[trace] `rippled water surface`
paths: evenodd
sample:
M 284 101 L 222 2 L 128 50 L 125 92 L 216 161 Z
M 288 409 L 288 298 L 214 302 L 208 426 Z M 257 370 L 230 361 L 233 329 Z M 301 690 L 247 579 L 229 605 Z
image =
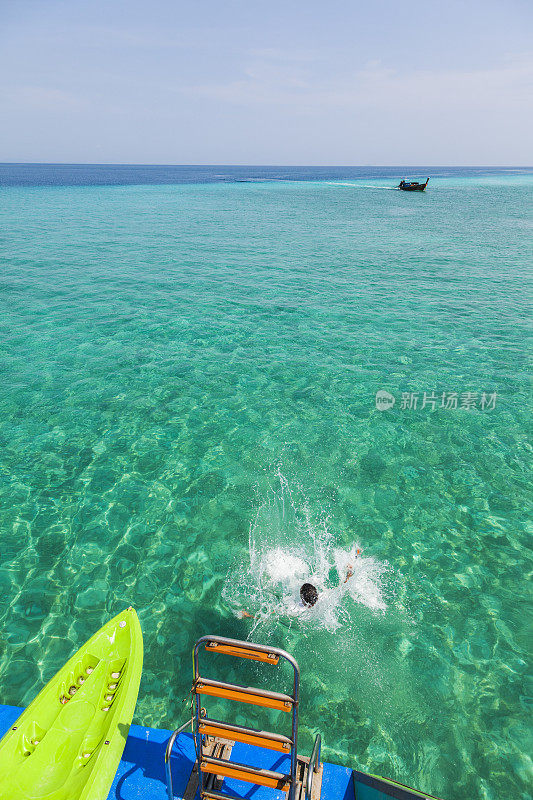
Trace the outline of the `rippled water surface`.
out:
M 529 478 L 526 268 L 531 259 L 532 174 L 443 174 L 421 195 L 388 190 L 396 180 L 373 172 L 319 175 L 322 180 L 233 182 L 100 186 L 5 186 L 0 188 L 1 330 L 0 370 L 0 702 L 25 705 L 74 650 L 110 616 L 131 603 L 139 611 L 145 638 L 145 667 L 135 719 L 169 728 L 187 715 L 182 700 L 190 689 L 190 649 L 195 639 L 208 632 L 275 643 L 293 652 L 302 666 L 302 750 L 309 749 L 313 732 L 323 731 L 326 758 L 399 780 L 451 800 L 530 798 L 533 781 L 525 678 L 531 634 L 527 607 Z M 297 608 L 298 586 L 311 578 L 322 592 L 314 615 Z M 396 400 L 387 411 L 376 410 L 375 395 L 382 388 Z M 244 679 L 257 680 L 257 668 L 246 666 Z M 232 664 L 221 677 L 239 681 Z

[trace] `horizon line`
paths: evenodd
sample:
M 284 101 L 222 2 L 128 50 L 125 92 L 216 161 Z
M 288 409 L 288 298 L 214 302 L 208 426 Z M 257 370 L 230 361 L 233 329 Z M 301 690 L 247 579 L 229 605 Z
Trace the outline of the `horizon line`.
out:
M 137 166 L 152 167 L 236 167 L 250 168 L 254 167 L 291 168 L 314 168 L 318 169 L 329 168 L 393 168 L 397 167 L 422 168 L 451 168 L 455 169 L 466 168 L 523 169 L 533 169 L 533 165 L 521 164 L 376 164 L 311 164 L 239 163 L 228 164 L 220 163 L 172 163 L 162 162 L 158 163 L 150 162 L 99 162 L 93 161 L 83 162 L 41 161 L 0 161 L 0 166 L 92 166 L 133 167 Z

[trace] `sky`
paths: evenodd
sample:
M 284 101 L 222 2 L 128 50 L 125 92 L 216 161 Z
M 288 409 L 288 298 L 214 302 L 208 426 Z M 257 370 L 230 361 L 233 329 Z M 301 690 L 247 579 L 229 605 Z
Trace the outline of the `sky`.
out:
M 533 2 L 527 0 L 179 0 L 0 0 L 0 162 L 331 165 L 533 165 Z

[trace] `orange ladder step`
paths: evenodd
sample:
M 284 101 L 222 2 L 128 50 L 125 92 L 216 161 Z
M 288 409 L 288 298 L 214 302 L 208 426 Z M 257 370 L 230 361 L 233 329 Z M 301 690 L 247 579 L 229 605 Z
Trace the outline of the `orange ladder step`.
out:
M 257 689 L 250 687 L 246 687 L 209 680 L 205 678 L 198 678 L 192 690 L 198 695 L 207 695 L 241 702 L 282 711 L 290 712 L 295 702 L 294 698 L 288 695 Z
M 201 770 L 205 773 L 231 778 L 284 791 L 287 791 L 289 787 L 290 776 L 285 774 L 263 769 L 259 769 L 236 763 L 224 761 L 219 759 L 204 757 L 201 763 Z
M 279 658 L 276 654 L 260 651 L 247 647 L 239 647 L 235 645 L 227 645 L 214 642 L 208 642 L 205 646 L 205 650 L 211 652 L 216 652 L 257 661 L 263 663 L 268 663 L 274 665 L 279 664 Z
M 281 752 L 289 753 L 291 749 L 292 740 L 285 736 L 264 731 L 258 731 L 240 726 L 220 722 L 204 718 L 201 720 L 199 730 L 201 734 L 221 737 L 232 741 L 236 741 Z

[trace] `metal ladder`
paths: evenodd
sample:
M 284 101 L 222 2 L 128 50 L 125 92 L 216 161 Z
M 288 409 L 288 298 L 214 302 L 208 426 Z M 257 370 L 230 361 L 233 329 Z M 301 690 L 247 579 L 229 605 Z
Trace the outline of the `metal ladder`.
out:
M 204 636 L 196 642 L 193 651 L 193 718 L 174 732 L 168 742 L 165 757 L 168 797 L 174 800 L 170 762 L 170 757 L 176 736 L 192 722 L 196 754 L 196 763 L 183 800 L 189 800 L 188 795 L 194 796 L 198 784 L 202 800 L 231 800 L 232 795 L 225 794 L 216 788 L 216 781 L 227 777 L 284 791 L 288 800 L 301 800 L 296 797 L 297 789 L 305 793 L 305 800 L 319 800 L 322 769 L 320 762 L 321 736 L 316 736 L 311 760 L 297 756 L 299 692 L 300 677 L 298 664 L 292 656 L 281 649 L 215 636 Z M 292 694 L 285 694 L 211 680 L 201 676 L 199 669 L 199 652 L 201 648 L 210 653 L 220 653 L 276 666 L 282 658 L 292 666 L 294 675 Z M 291 737 L 209 719 L 201 704 L 201 696 L 210 696 L 282 711 L 292 714 Z M 286 774 L 228 761 L 234 742 L 240 742 L 290 755 L 290 772 Z

